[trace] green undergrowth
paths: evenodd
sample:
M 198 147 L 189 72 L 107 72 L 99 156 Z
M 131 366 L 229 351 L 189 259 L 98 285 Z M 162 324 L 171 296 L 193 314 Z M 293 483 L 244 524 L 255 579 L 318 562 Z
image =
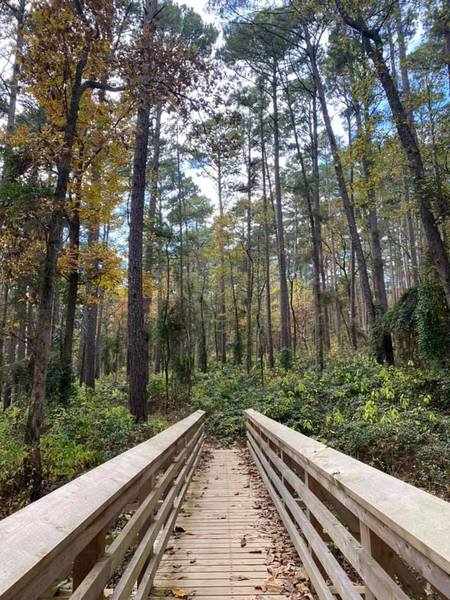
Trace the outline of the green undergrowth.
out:
M 381 366 L 365 357 L 356 356 L 347 360 L 336 360 L 320 374 L 313 370 L 275 371 L 263 386 L 257 374 L 251 375 L 235 367 L 219 368 L 199 379 L 193 388 L 193 408 L 203 408 L 209 415 L 207 426 L 210 434 L 226 444 L 244 436 L 243 410 L 251 407 L 288 426 L 391 474 L 442 496 L 448 496 L 450 475 L 450 375 L 444 371 L 426 371 L 410 366 L 400 368 Z
M 101 384 L 95 392 L 82 388 L 76 389 L 68 404 L 61 406 L 51 403 L 46 412 L 44 432 L 41 441 L 41 454 L 43 467 L 44 491 L 48 491 L 72 479 L 81 473 L 98 465 L 166 428 L 169 424 L 168 419 L 161 415 L 153 415 L 146 424 L 136 424 L 126 407 L 126 388 L 115 384 Z M 0 502 L 3 515 L 28 503 L 28 491 L 23 481 L 22 471 L 25 448 L 23 441 L 26 412 L 26 406 L 20 403 L 11 407 L 0 415 Z

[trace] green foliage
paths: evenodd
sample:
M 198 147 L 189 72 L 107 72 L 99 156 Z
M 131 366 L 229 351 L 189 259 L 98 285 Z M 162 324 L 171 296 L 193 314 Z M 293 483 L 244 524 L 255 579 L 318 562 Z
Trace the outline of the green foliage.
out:
M 25 449 L 22 441 L 23 435 L 21 435 L 24 416 L 23 411 L 20 407 L 14 406 L 0 415 L 0 489 L 8 489 L 14 486 L 21 474 L 23 460 L 25 456 Z
M 435 280 L 428 279 L 418 287 L 418 299 L 415 313 L 417 325 L 417 337 L 419 353 L 424 362 L 433 363 L 445 363 L 450 355 L 450 323 L 449 314 L 442 288 Z
M 149 399 L 150 407 L 159 406 L 164 402 L 166 394 L 166 386 L 164 373 L 160 373 L 156 374 L 151 374 L 149 378 L 148 391 L 148 395 Z
M 440 494 L 447 494 L 446 487 L 450 473 L 450 377 L 446 371 L 421 370 L 412 366 L 401 368 L 382 366 L 365 357 L 358 355 L 346 361 L 340 359 L 330 364 L 322 374 L 310 369 L 301 374 L 294 368 L 290 371 L 274 371 L 264 388 L 255 374 L 250 376 L 242 370 L 229 368 L 216 370 L 200 378 L 193 389 L 194 407 L 206 410 L 209 416 L 208 425 L 210 432 L 227 444 L 244 435 L 243 409 L 251 407 L 304 434 L 315 438 L 384 471 Z
M 450 317 L 442 288 L 436 277 L 431 274 L 418 286 L 407 290 L 396 304 L 385 315 L 385 325 L 394 335 L 400 360 L 418 361 L 430 366 L 446 366 L 450 353 Z
M 102 384 L 96 392 L 83 388 L 79 388 L 66 407 L 56 404 L 49 408 L 46 420 L 48 426 L 41 439 L 41 451 L 43 467 L 43 473 L 47 489 L 62 484 L 72 479 L 82 472 L 97 466 L 138 443 L 147 439 L 166 428 L 168 424 L 167 419 L 157 416 L 152 417 L 148 423 L 136 424 L 132 416 L 126 408 L 124 390 L 110 384 Z M 21 483 L 23 459 L 25 455 L 25 446 L 23 442 L 24 425 L 26 416 L 25 406 L 15 405 L 0 415 L 0 495 L 14 497 L 19 494 L 15 501 L 20 504 L 24 502 Z
M 282 348 L 280 352 L 280 365 L 283 369 L 288 370 L 292 368 L 293 360 L 292 352 L 290 348 Z

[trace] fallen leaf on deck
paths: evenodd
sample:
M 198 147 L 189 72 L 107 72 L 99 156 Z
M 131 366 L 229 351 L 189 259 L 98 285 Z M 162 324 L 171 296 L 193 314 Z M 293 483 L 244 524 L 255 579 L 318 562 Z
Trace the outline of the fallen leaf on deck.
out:
M 272 576 L 265 581 L 264 585 L 268 591 L 276 593 L 281 593 L 283 590 L 283 585 L 279 582 Z
M 187 598 L 189 597 L 189 593 L 184 590 L 180 588 L 171 588 L 170 591 L 173 597 L 180 598 Z

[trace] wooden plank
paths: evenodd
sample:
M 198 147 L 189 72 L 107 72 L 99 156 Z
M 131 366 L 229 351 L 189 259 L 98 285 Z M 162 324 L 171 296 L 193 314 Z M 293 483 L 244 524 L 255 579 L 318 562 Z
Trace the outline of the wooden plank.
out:
M 90 542 L 76 558 L 73 565 L 72 574 L 72 586 L 73 590 L 77 590 L 84 579 L 89 572 L 96 563 L 99 558 L 104 552 L 106 540 L 105 541 L 106 531 L 102 531 L 92 540 Z M 94 600 L 103 600 L 104 598 L 103 587 L 95 593 Z
M 87 600 L 94 599 L 104 587 L 125 555 L 126 551 L 142 530 L 141 540 L 151 525 L 150 517 L 153 513 L 158 502 L 170 485 L 178 475 L 189 453 L 198 442 L 201 435 L 200 429 L 170 465 L 159 479 L 157 486 L 148 497 L 144 500 L 128 523 L 109 547 L 108 550 L 86 575 L 85 581 L 81 583 L 72 596 L 72 600 Z
M 284 426 L 251 409 L 246 412 L 247 417 L 279 442 L 282 447 L 287 446 L 297 455 L 302 457 L 308 465 L 331 481 L 338 482 L 340 488 L 383 523 L 393 530 L 415 548 L 443 569 L 445 573 L 450 573 L 450 504 L 372 467 L 343 454 Z
M 274 490 L 276 489 L 284 502 L 284 507 L 280 498 L 278 502 L 283 507 L 283 511 L 287 513 L 285 506 L 287 507 L 320 561 L 329 577 L 338 591 L 343 600 L 361 600 L 361 596 L 354 589 L 353 584 L 339 563 L 308 519 L 304 512 L 298 506 L 283 484 L 280 478 L 270 466 L 257 444 L 249 433 L 250 445 L 259 462 L 260 467 L 265 471 L 267 480 Z M 306 569 L 312 580 L 317 570 L 316 564 L 314 570 L 310 569 L 313 562 L 312 558 L 309 554 L 307 563 L 302 555 L 302 558 Z
M 409 598 L 371 555 L 370 547 L 364 537 L 362 546 L 314 494 L 296 474 L 287 467 L 252 428 L 250 436 L 255 436 L 255 441 L 276 467 L 284 470 L 284 476 L 312 514 L 348 560 L 365 582 L 369 589 L 366 594 L 366 600 L 373 600 L 374 594 L 380 598 L 390 598 L 398 600 L 409 600 Z M 365 529 L 361 532 L 365 534 Z
M 192 465 L 188 463 L 189 469 L 184 478 L 184 484 L 174 504 L 172 511 L 166 523 L 163 531 L 154 548 L 154 555 L 149 562 L 142 578 L 139 583 L 137 591 L 134 596 L 134 600 L 147 600 L 153 584 L 154 577 L 166 547 L 167 543 L 175 525 L 176 519 L 182 504 L 191 479 L 201 454 L 199 451 L 195 456 Z M 112 600 L 125 600 L 126 596 L 121 596 L 113 594 Z
M 129 597 L 134 585 L 142 570 L 147 560 L 151 556 L 153 549 L 153 545 L 159 532 L 164 525 L 168 515 L 170 515 L 179 492 L 182 487 L 185 483 L 184 477 L 195 462 L 200 453 L 203 442 L 203 435 L 198 442 L 196 448 L 191 455 L 188 462 L 184 468 L 179 474 L 155 517 L 154 521 L 140 542 L 134 554 L 123 573 L 114 591 L 113 600 L 122 600 Z
M 153 475 L 152 471 L 171 450 L 177 439 L 188 434 L 200 425 L 204 418 L 203 411 L 197 411 L 153 438 L 116 457 L 72 481 L 0 522 L 0 597 L 4 600 L 16 600 L 20 597 L 35 598 L 42 594 L 61 573 L 68 568 L 80 551 L 106 525 L 98 518 L 117 500 L 117 515 L 125 504 L 134 499 L 126 497 L 126 492 L 136 484 L 143 484 L 142 477 Z M 82 534 L 92 526 L 93 530 L 90 539 L 83 539 Z M 122 496 L 125 502 L 121 505 Z M 98 529 L 94 526 L 98 521 Z
M 334 600 L 333 596 L 329 590 L 326 582 L 311 557 L 309 551 L 308 546 L 302 538 L 293 524 L 287 512 L 264 470 L 252 446 L 249 444 L 249 449 L 261 476 L 291 539 L 307 571 L 316 592 L 321 600 Z
M 271 545 L 271 538 L 266 531 L 257 531 L 263 521 L 259 510 L 258 491 L 252 488 L 247 470 L 240 466 L 241 459 L 236 449 L 228 449 L 214 454 L 208 467 L 193 478 L 183 509 L 176 522 L 186 531 L 173 537 L 168 544 L 168 550 L 161 561 L 154 583 L 155 587 L 150 596 L 154 598 L 166 594 L 172 588 L 177 587 L 192 593 L 193 597 L 209 598 L 215 600 L 226 598 L 254 599 L 258 596 L 272 598 L 286 598 L 282 595 L 263 593 L 262 586 L 270 575 L 266 564 L 267 550 Z M 246 489 L 245 507 L 241 510 L 236 499 L 240 498 L 242 489 Z M 242 548 L 241 541 L 245 535 L 246 545 Z M 191 499 L 201 494 L 201 499 Z M 188 509 L 195 503 L 199 505 Z M 186 518 L 186 512 L 192 516 Z

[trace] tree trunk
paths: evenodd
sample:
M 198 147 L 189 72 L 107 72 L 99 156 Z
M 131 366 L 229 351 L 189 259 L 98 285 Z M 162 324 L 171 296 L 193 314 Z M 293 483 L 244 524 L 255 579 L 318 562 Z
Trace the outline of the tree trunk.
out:
M 290 331 L 289 322 L 289 297 L 287 281 L 287 275 L 286 258 L 284 234 L 283 213 L 280 171 L 280 150 L 279 127 L 278 92 L 277 67 L 276 62 L 273 66 L 272 87 L 273 115 L 274 155 L 274 170 L 275 192 L 276 216 L 278 260 L 280 284 L 280 339 L 282 351 L 291 349 Z
M 357 327 L 356 323 L 357 321 L 356 298 L 356 255 L 354 247 L 352 242 L 351 247 L 351 266 L 350 289 L 350 309 L 349 313 L 350 327 L 350 339 L 353 350 L 357 351 L 358 347 Z
M 435 218 L 432 211 L 433 202 L 437 202 L 436 192 L 427 180 L 421 153 L 405 107 L 385 61 L 383 54 L 383 42 L 378 32 L 369 30 L 364 22 L 360 19 L 356 21 L 349 16 L 342 7 L 340 0 L 336 0 L 337 6 L 344 20 L 347 24 L 361 33 L 365 49 L 375 67 L 376 72 L 385 92 L 396 126 L 400 141 L 407 158 L 409 168 L 412 178 L 417 203 L 430 255 L 438 273 L 443 287 L 448 307 L 450 307 L 450 261 Z
M 362 291 L 366 305 L 368 320 L 368 324 L 371 330 L 375 324 L 375 310 L 370 287 L 369 278 L 365 257 L 354 214 L 354 208 L 349 196 L 345 179 L 338 146 L 331 122 L 326 101 L 325 92 L 320 74 L 318 68 L 316 57 L 316 52 L 311 43 L 310 36 L 307 26 L 305 24 L 303 27 L 307 47 L 307 51 L 315 83 L 322 109 L 322 113 L 332 154 L 336 177 L 348 224 L 350 235 L 355 251 L 358 264 Z
M 14 368 L 16 356 L 16 352 L 17 340 L 15 336 L 11 335 L 8 341 L 7 362 L 8 371 L 8 375 L 5 386 L 3 397 L 3 411 L 7 410 L 11 405 L 13 396 L 14 374 Z
M 378 224 L 378 218 L 374 186 L 371 180 L 371 170 L 373 166 L 373 162 L 371 154 L 371 146 L 369 118 L 369 108 L 366 104 L 364 107 L 364 124 L 366 131 L 363 133 L 363 123 L 358 105 L 356 108 L 356 116 L 358 131 L 359 135 L 364 135 L 364 144 L 362 158 L 362 169 L 367 191 L 368 217 L 370 236 L 370 244 L 372 263 L 375 302 L 381 319 L 388 309 L 388 302 L 385 283 L 384 266 Z M 380 326 L 383 330 L 380 334 L 381 338 L 376 346 L 376 351 L 380 353 L 378 358 L 380 361 L 385 360 L 389 364 L 394 364 L 394 358 L 393 345 L 391 335 L 385 330 L 381 322 Z
M 97 328 L 98 306 L 98 285 L 93 281 L 89 281 L 87 285 L 86 319 L 85 326 L 84 349 L 84 365 L 82 382 L 87 388 L 95 389 L 96 361 L 96 346 Z M 88 232 L 88 247 L 90 248 L 99 241 L 99 228 L 97 223 L 89 227 Z M 97 267 L 97 261 L 94 257 L 91 267 L 96 271 Z
M 273 369 L 275 364 L 274 359 L 273 334 L 272 321 L 271 290 L 270 263 L 270 243 L 269 216 L 267 192 L 266 171 L 266 159 L 265 138 L 262 103 L 261 101 L 260 119 L 261 141 L 262 165 L 263 206 L 264 216 L 264 259 L 265 281 L 266 305 L 266 319 L 269 368 Z
M 219 356 L 222 363 L 226 363 L 227 357 L 226 320 L 226 307 L 225 284 L 225 258 L 223 221 L 224 215 L 222 181 L 222 170 L 221 159 L 219 155 L 218 162 L 218 167 L 217 171 L 218 175 L 218 191 L 219 207 L 220 229 L 220 266 L 219 289 L 219 313 L 217 321 L 218 323 L 218 336 Z
M 9 90 L 9 100 L 7 112 L 6 137 L 6 142 L 3 155 L 2 185 L 8 181 L 11 156 L 10 157 L 11 148 L 9 144 L 9 140 L 15 130 L 16 122 L 17 99 L 19 87 L 19 81 L 21 66 L 23 58 L 22 56 L 24 37 L 24 20 L 25 16 L 26 0 L 20 0 L 17 8 L 15 11 L 15 15 L 17 22 L 16 39 L 14 57 L 14 62 L 12 76 L 8 86 Z
M 62 401 L 66 401 L 69 395 L 72 378 L 72 366 L 73 344 L 75 320 L 78 293 L 79 275 L 79 270 L 78 266 L 79 256 L 80 220 L 79 211 L 80 203 L 78 193 L 69 224 L 69 247 L 71 254 L 72 269 L 69 275 L 66 311 L 65 330 L 63 343 L 62 356 L 61 397 Z
M 293 131 L 297 155 L 301 168 L 302 178 L 304 186 L 307 211 L 309 221 L 311 238 L 311 246 L 313 266 L 313 289 L 315 320 L 315 358 L 316 368 L 322 372 L 324 365 L 324 321 L 322 296 L 320 260 L 321 250 L 320 252 L 321 237 L 319 184 L 318 179 L 318 162 L 313 159 L 313 170 L 314 192 L 311 187 L 307 174 L 303 155 L 301 151 L 297 127 L 288 88 L 286 85 L 286 90 L 291 123 Z
M 83 49 L 82 55 L 77 65 L 72 88 L 69 110 L 65 128 L 63 147 L 57 169 L 58 173 L 54 199 L 55 206 L 51 215 L 47 231 L 46 250 L 42 270 L 38 310 L 33 348 L 33 374 L 31 395 L 25 432 L 25 443 L 30 447 L 24 461 L 25 477 L 31 484 L 30 497 L 32 501 L 38 498 L 41 493 L 42 473 L 40 451 L 40 441 L 44 410 L 47 370 L 51 344 L 52 309 L 55 289 L 57 268 L 57 261 L 62 242 L 63 222 L 63 215 L 65 200 L 71 168 L 72 151 L 74 142 L 80 103 L 83 92 L 82 81 L 83 72 L 88 60 L 90 44 Z
M 3 283 L 3 303 L 1 315 L 0 326 L 0 396 L 2 395 L 3 385 L 3 376 L 4 368 L 3 370 L 5 339 L 6 339 L 5 332 L 7 323 L 8 309 L 9 290 L 9 286 L 7 283 Z
M 199 298 L 200 312 L 200 330 L 198 342 L 198 367 L 201 372 L 206 373 L 208 369 L 207 341 L 206 333 L 205 314 L 205 307 L 204 296 L 205 282 L 204 280 L 201 293 Z
M 247 174 L 247 221 L 246 225 L 247 229 L 246 234 L 247 238 L 246 243 L 246 259 L 247 281 L 246 314 L 246 366 L 247 372 L 251 372 L 252 364 L 253 338 L 252 307 L 253 307 L 253 269 L 252 246 L 251 234 L 252 232 L 252 190 L 251 167 L 251 124 L 250 122 L 248 135 Z
M 129 409 L 137 421 L 147 420 L 148 347 L 147 333 L 145 324 L 143 286 L 143 243 L 144 209 L 150 118 L 150 97 L 148 87 L 151 76 L 147 45 L 152 37 L 153 20 L 157 10 L 157 0 L 146 0 L 141 41 L 142 58 L 136 127 L 131 197 L 130 204 L 129 254 L 128 275 L 128 355 L 127 364 L 129 380 L 128 399 Z
M 234 361 L 236 365 L 240 365 L 242 362 L 242 345 L 240 329 L 239 324 L 239 317 L 238 306 L 235 288 L 232 263 L 230 261 L 230 279 L 232 294 L 234 313 L 235 334 L 234 351 Z

